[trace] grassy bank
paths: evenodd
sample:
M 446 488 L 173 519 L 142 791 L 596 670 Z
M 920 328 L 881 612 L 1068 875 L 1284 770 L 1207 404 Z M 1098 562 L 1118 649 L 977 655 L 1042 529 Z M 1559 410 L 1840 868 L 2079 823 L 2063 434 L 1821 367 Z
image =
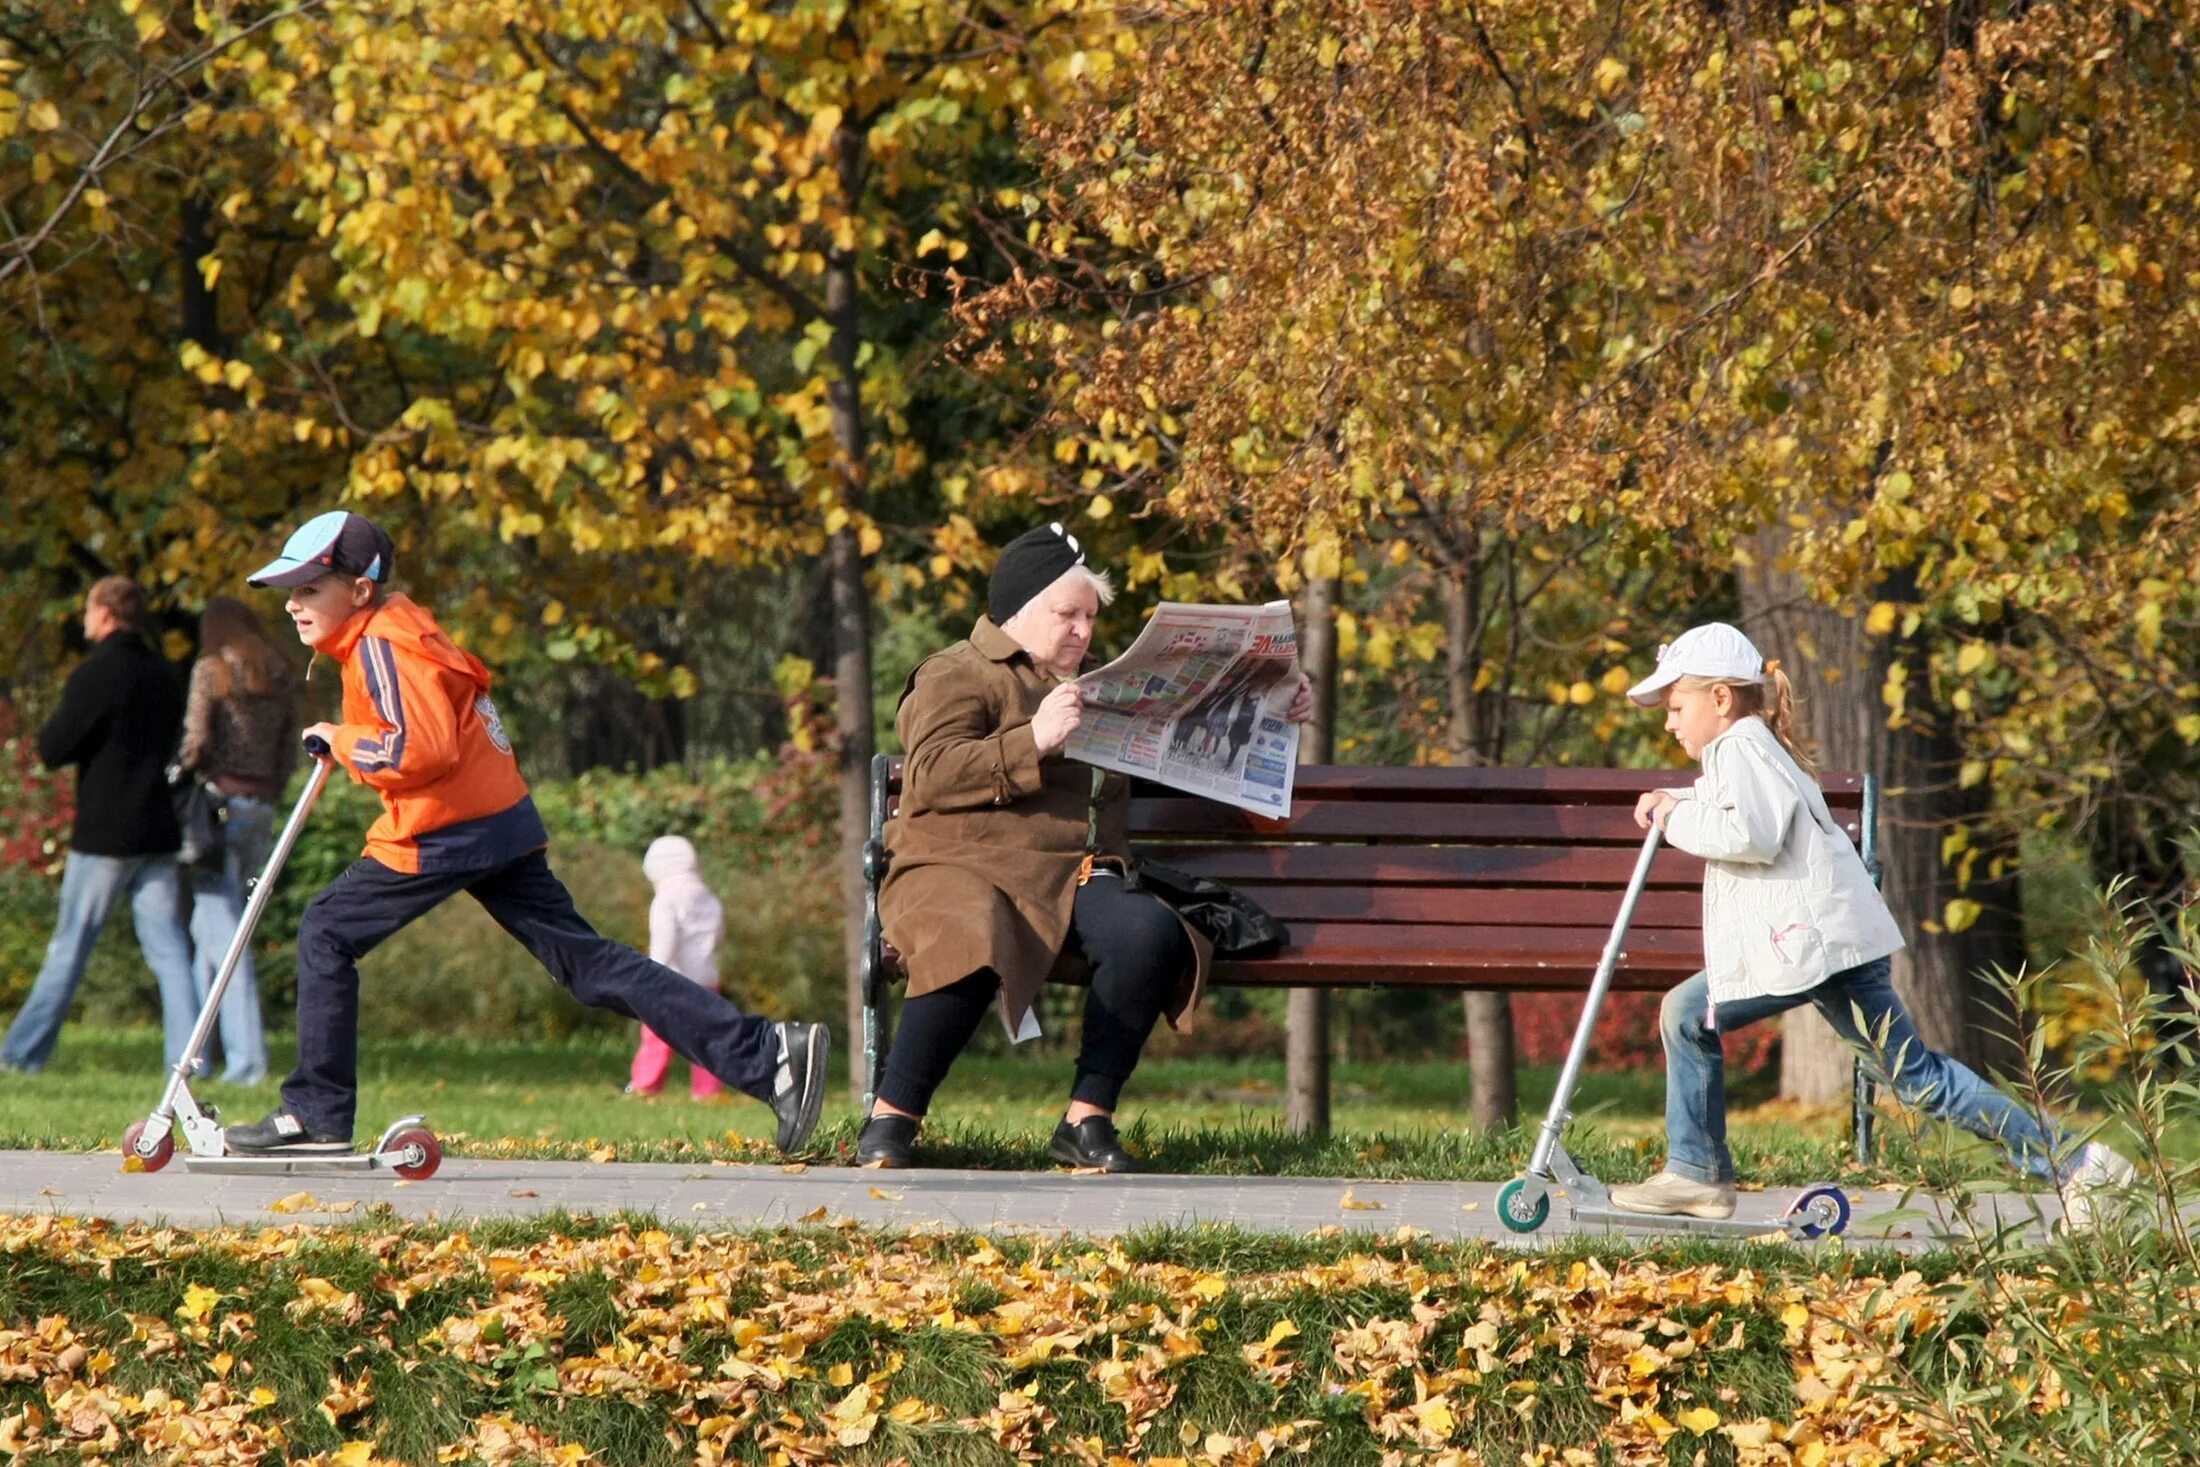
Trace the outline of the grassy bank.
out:
M 402 1113 L 424 1109 L 452 1153 L 679 1161 L 769 1155 L 770 1115 L 747 1098 L 692 1102 L 679 1072 L 660 1098 L 621 1096 L 630 1049 L 624 1035 L 582 1034 L 562 1040 L 369 1042 L 362 1047 L 360 1129 L 368 1133 Z M 1462 1125 L 1465 1068 L 1444 1062 L 1342 1063 L 1335 1070 L 1335 1132 L 1321 1139 L 1293 1137 L 1283 1129 L 1280 1060 L 1163 1056 L 1143 1065 L 1126 1099 L 1121 1121 L 1134 1148 L 1157 1169 L 1193 1173 L 1500 1179 L 1517 1173 L 1528 1149 L 1528 1135 L 1471 1136 Z M 113 1145 L 125 1124 L 149 1110 L 160 1092 L 159 1037 L 150 1030 L 70 1029 L 53 1065 L 36 1077 L 0 1075 L 0 1147 L 87 1149 Z M 1943 1127 L 1913 1139 L 1898 1125 L 1884 1125 L 1881 1161 L 1861 1173 L 1849 1162 L 1846 1118 L 1837 1112 L 1798 1113 L 1759 1094 L 1740 1096 L 1730 1131 L 1745 1178 L 1770 1185 L 1798 1185 L 1822 1178 L 1953 1181 L 2001 1176 L 1994 1154 Z M 926 1156 L 934 1164 L 1013 1169 L 1044 1167 L 1044 1141 L 1060 1112 L 1070 1064 L 1059 1057 L 971 1055 L 960 1062 L 927 1129 Z M 1576 1151 L 1612 1180 L 1645 1176 L 1662 1156 L 1662 1076 L 1654 1072 L 1590 1073 L 1577 1097 Z M 852 1151 L 856 1114 L 840 1091 L 812 1152 L 821 1161 Z M 274 1084 L 243 1091 L 208 1083 L 199 1092 L 233 1117 L 257 1118 L 277 1099 Z M 1533 1066 L 1522 1073 L 1523 1112 L 1534 1122 L 1547 1103 L 1555 1074 Z M 277 1064 L 287 1063 L 287 1045 L 276 1042 Z

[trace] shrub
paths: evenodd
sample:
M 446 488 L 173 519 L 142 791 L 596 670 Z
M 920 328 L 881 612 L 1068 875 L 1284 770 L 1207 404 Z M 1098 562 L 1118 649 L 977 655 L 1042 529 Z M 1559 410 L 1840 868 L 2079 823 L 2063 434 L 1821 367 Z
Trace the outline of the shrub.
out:
M 58 876 L 75 810 L 73 777 L 67 773 L 46 771 L 37 756 L 33 723 L 22 708 L 0 696 L 0 867 Z
M 646 947 L 650 888 L 639 866 L 649 841 L 670 832 L 695 842 L 706 876 L 727 907 L 728 930 L 720 961 L 726 990 L 738 1003 L 774 1016 L 840 1013 L 840 930 L 829 783 L 822 806 L 803 771 L 762 759 L 632 775 L 598 772 L 534 787 L 552 837 L 550 858 L 587 918 L 618 940 Z M 394 937 L 362 963 L 362 1031 L 383 1038 L 422 1034 L 559 1036 L 628 1022 L 566 1001 L 525 951 L 470 901 L 453 901 Z M 357 859 L 380 804 L 374 792 L 340 776 L 332 778 L 299 838 L 254 938 L 262 1000 L 271 1024 L 286 1026 L 295 1003 L 295 938 L 307 901 Z M 37 972 L 55 915 L 57 880 L 28 867 L 0 863 L 0 1015 L 19 1006 Z M 106 1023 L 158 1022 L 158 996 L 136 948 L 127 912 L 117 910 L 87 972 L 78 1017 Z M 306 778 L 301 771 L 277 814 L 286 817 Z
M 1607 996 L 1590 1048 L 1589 1066 L 1606 1070 L 1663 1069 L 1663 1055 L 1659 1032 L 1660 993 L 1618 992 Z M 1585 1001 L 1584 995 L 1556 993 L 1515 994 L 1513 1006 L 1518 1056 L 1526 1063 L 1556 1065 L 1564 1062 Z M 1781 1025 L 1766 1021 L 1724 1038 L 1729 1080 L 1765 1074 L 1778 1065 Z
M 2190 1210 L 2200 1166 L 2171 1155 L 2172 1137 L 2200 1125 L 2200 1092 L 2186 1079 L 2194 1058 L 2184 1043 L 2165 1043 L 2165 1000 L 2128 980 L 2143 918 L 2118 904 L 2110 891 L 2102 933 L 2050 976 L 1999 977 L 2026 1032 L 2024 1090 L 2035 1106 L 2074 1089 L 2078 1077 L 2106 1068 L 2115 1075 L 2099 1093 L 2109 1115 L 2097 1133 L 2129 1151 L 2141 1174 L 2131 1193 L 2102 1208 L 2099 1232 L 2040 1243 L 1961 1206 L 1938 1240 L 1960 1260 L 1961 1270 L 1934 1289 L 1936 1307 L 1899 1328 L 1879 1327 L 1880 1344 L 1901 1361 L 1887 1388 L 1961 1459 L 2034 1467 L 2068 1463 L 2186 1463 L 2200 1460 L 2200 1255 Z M 2072 1036 L 2068 1059 L 2056 1061 L 2036 1020 L 2042 1010 L 2099 1015 L 2092 1027 Z M 2200 948 L 2200 918 L 2189 908 L 2181 915 L 2178 952 L 2190 972 Z

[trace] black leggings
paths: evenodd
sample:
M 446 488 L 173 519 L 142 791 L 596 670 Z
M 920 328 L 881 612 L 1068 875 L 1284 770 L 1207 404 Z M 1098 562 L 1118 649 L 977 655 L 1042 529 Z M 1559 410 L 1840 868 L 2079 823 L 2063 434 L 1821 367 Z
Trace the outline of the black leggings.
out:
M 1147 892 L 1129 890 L 1115 875 L 1097 874 L 1075 894 L 1070 940 L 1092 969 L 1072 1098 L 1112 1113 L 1158 1017 L 1194 954 L 1176 914 Z M 936 1089 L 995 1004 L 1000 987 L 999 975 L 986 967 L 946 987 L 910 1000 L 904 1005 L 878 1091 L 880 1100 L 916 1116 L 926 1114 Z

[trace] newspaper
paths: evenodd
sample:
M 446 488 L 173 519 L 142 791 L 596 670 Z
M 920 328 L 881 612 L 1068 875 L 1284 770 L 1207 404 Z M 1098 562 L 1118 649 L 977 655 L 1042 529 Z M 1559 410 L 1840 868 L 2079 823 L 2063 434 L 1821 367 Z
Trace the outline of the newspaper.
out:
M 1078 679 L 1087 707 L 1064 752 L 1075 759 L 1276 818 L 1289 817 L 1300 730 L 1284 716 L 1295 688 L 1296 632 L 1290 602 L 1278 601 L 1259 606 L 1161 604 L 1125 655 Z

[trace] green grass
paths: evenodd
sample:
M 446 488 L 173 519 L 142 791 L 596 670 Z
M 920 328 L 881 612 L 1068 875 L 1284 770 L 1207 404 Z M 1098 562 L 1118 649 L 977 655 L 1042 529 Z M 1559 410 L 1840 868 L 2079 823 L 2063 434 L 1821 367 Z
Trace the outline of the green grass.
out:
M 1522 1074 L 1523 1129 L 1499 1136 L 1472 1135 L 1464 1124 L 1465 1065 L 1453 1062 L 1340 1063 L 1334 1073 L 1334 1132 L 1327 1138 L 1292 1137 L 1283 1127 L 1281 1060 L 1159 1056 L 1143 1065 L 1119 1116 L 1129 1142 L 1154 1169 L 1183 1173 L 1500 1180 L 1518 1173 L 1556 1078 L 1550 1069 L 1529 1067 Z M 687 1098 L 682 1065 L 659 1098 L 620 1095 L 631 1050 L 624 1036 L 584 1034 L 561 1040 L 368 1042 L 362 1046 L 359 1127 L 365 1137 L 402 1113 L 424 1111 L 451 1153 L 583 1158 L 609 1146 L 620 1160 L 769 1157 L 770 1113 L 743 1096 L 698 1103 Z M 162 1086 L 157 1032 L 71 1027 L 53 1063 L 38 1076 L 0 1075 L 0 1146 L 74 1150 L 113 1145 L 127 1123 L 151 1110 Z M 2003 1175 L 1992 1151 L 1942 1126 L 1911 1139 L 1900 1124 L 1881 1124 L 1881 1158 L 1867 1170 L 1851 1164 L 1845 1117 L 1770 1105 L 1761 1081 L 1737 1095 L 1730 1133 L 1744 1181 L 1784 1187 L 1826 1178 L 1945 1183 Z M 1043 1169 L 1045 1139 L 1060 1113 L 1071 1065 L 1062 1055 L 969 1055 L 959 1062 L 926 1128 L 923 1155 L 931 1164 L 1000 1169 Z M 1600 1176 L 1621 1181 L 1646 1175 L 1662 1157 L 1662 1074 L 1590 1073 L 1578 1093 L 1569 1145 Z M 855 1108 L 840 1088 L 809 1155 L 819 1163 L 846 1159 L 857 1127 Z M 277 1100 L 274 1083 L 243 1090 L 207 1082 L 196 1092 L 232 1119 L 259 1117 Z M 279 1035 L 272 1046 L 278 1068 L 288 1063 L 288 1041 Z

